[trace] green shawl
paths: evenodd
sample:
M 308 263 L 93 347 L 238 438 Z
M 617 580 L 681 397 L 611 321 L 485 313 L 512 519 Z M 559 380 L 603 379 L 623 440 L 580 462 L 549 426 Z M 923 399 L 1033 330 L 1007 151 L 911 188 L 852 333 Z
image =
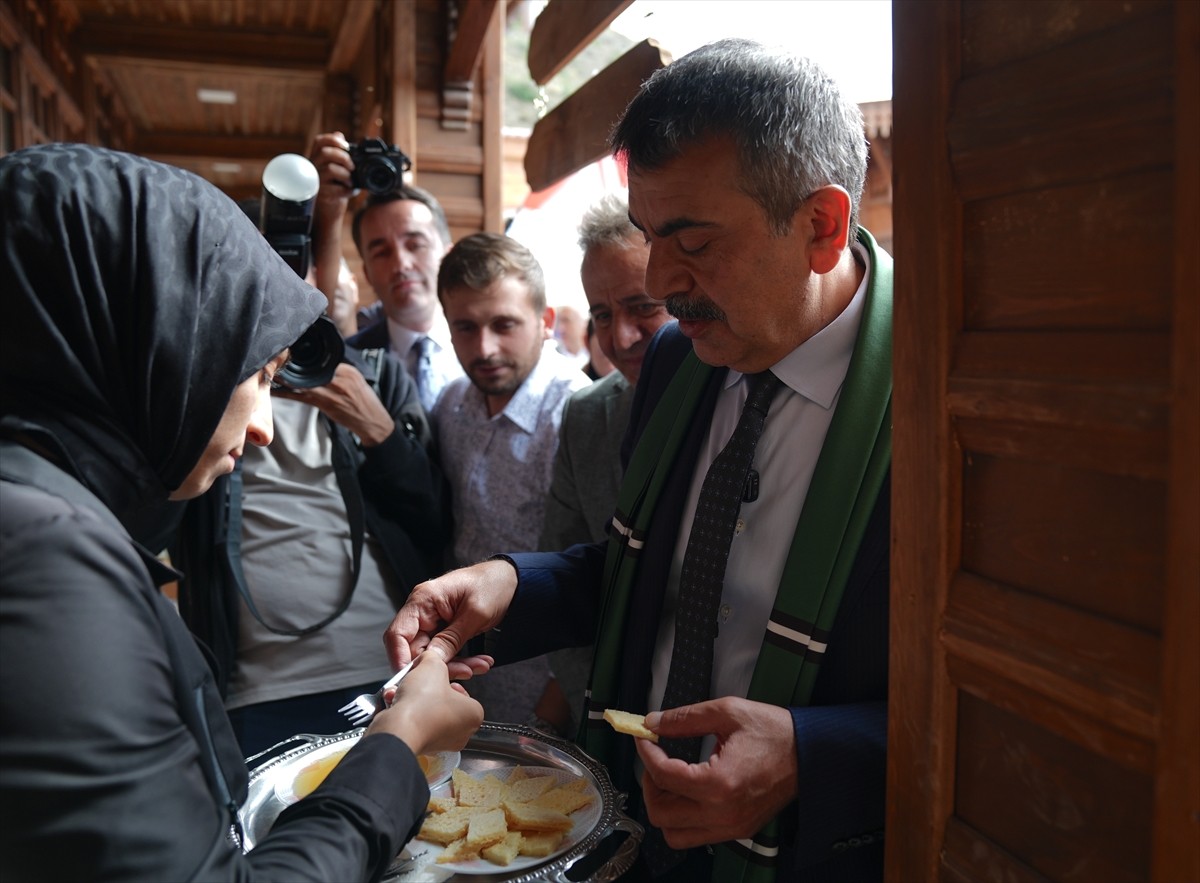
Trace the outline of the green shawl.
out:
M 871 270 L 858 337 L 839 400 L 808 491 L 746 698 L 785 707 L 802 707 L 808 703 L 848 577 L 890 465 L 891 444 L 892 262 L 864 229 L 858 236 L 870 254 Z M 615 746 L 621 737 L 602 722 L 603 709 L 614 705 L 620 673 L 623 638 L 641 551 L 664 486 L 715 369 L 701 362 L 689 352 L 656 406 L 632 454 L 618 497 L 615 539 L 609 543 L 603 579 L 603 597 L 588 702 L 588 714 L 578 737 L 585 751 L 611 766 L 616 756 Z M 719 844 L 715 850 L 714 879 L 723 883 L 773 881 L 779 847 L 775 821 L 752 838 Z

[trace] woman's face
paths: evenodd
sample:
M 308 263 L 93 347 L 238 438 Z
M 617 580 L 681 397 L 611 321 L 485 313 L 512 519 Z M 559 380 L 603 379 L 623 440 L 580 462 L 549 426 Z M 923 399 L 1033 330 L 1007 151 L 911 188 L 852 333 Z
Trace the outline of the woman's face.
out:
M 290 352 L 284 351 L 271 360 L 263 369 L 236 387 L 217 428 L 208 443 L 200 459 L 179 488 L 170 495 L 170 500 L 177 501 L 192 499 L 206 492 L 219 476 L 231 473 L 247 442 L 261 446 L 269 445 L 273 437 L 273 428 L 270 398 L 271 383 L 276 373 L 286 362 Z

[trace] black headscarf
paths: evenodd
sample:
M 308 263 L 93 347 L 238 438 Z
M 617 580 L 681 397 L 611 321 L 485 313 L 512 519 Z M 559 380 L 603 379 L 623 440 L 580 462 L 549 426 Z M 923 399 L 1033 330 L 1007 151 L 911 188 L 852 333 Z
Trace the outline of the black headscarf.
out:
M 83 145 L 57 144 L 23 149 L 0 159 L 0 324 L 0 431 L 9 436 L 20 433 L 42 445 L 128 524 L 145 522 L 148 507 L 159 507 L 193 470 L 217 426 L 235 388 L 298 338 L 326 308 L 325 297 L 301 280 L 271 248 L 233 201 L 196 175 L 137 156 Z

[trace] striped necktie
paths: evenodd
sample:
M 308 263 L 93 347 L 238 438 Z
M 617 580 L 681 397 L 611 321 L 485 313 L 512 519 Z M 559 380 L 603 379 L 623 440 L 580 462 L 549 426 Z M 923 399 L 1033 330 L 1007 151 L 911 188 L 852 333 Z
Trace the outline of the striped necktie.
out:
M 413 373 L 421 402 L 427 413 L 432 411 L 437 397 L 431 359 L 433 342 L 428 336 L 421 336 L 413 345 Z

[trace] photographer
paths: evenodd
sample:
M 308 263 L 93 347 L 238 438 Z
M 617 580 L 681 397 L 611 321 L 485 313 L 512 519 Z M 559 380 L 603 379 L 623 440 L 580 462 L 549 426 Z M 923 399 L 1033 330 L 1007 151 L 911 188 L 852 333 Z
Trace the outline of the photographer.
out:
M 442 475 L 431 455 L 432 435 L 413 381 L 400 363 L 379 349 L 365 353 L 344 345 L 332 322 L 317 323 L 324 333 L 294 348 L 295 376 L 286 376 L 273 392 L 275 440 L 269 447 L 248 449 L 234 473 L 217 481 L 210 492 L 189 504 L 171 549 L 172 560 L 187 574 L 179 588 L 180 612 L 190 628 L 213 651 L 218 682 L 243 753 L 250 755 L 300 732 L 331 733 L 347 729 L 337 709 L 359 693 L 372 692 L 392 673 L 378 636 L 413 586 L 438 571 L 448 534 Z
M 310 156 L 320 175 L 314 227 L 318 287 L 330 297 L 335 289 L 337 267 L 342 255 L 342 229 L 349 201 L 361 187 L 370 191 L 366 204 L 357 211 L 353 224 L 355 243 L 363 260 L 363 271 L 382 307 L 382 318 L 347 340 L 360 348 L 386 348 L 402 361 L 417 384 L 420 400 L 429 412 L 446 384 L 464 374 L 453 349 L 437 298 L 437 276 L 442 258 L 453 243 L 444 212 L 432 194 L 399 180 L 393 188 L 384 189 L 388 176 L 380 143 L 361 142 L 352 146 L 340 132 L 317 135 Z M 357 165 L 352 154 L 360 156 Z

